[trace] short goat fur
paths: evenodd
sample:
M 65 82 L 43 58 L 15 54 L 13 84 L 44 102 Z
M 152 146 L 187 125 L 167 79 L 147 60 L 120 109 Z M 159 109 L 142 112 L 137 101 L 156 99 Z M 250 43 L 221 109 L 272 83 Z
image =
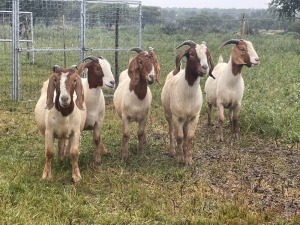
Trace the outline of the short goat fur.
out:
M 231 51 L 230 58 L 228 63 L 224 63 L 222 56 L 219 57 L 219 61 L 212 72 L 216 79 L 208 78 L 205 84 L 206 100 L 208 104 L 207 115 L 208 113 L 208 126 L 211 126 L 211 116 L 212 106 L 217 107 L 218 123 L 217 141 L 224 141 L 223 129 L 224 117 L 224 108 L 228 108 L 232 131 L 235 138 L 238 138 L 238 117 L 241 107 L 244 90 L 244 82 L 241 71 L 244 65 L 248 67 L 259 64 L 259 58 L 251 42 L 249 41 L 232 39 L 223 43 L 220 48 L 229 44 L 235 44 Z
M 68 147 L 71 155 L 72 163 L 72 177 L 74 182 L 78 182 L 81 178 L 80 172 L 78 164 L 80 133 L 84 126 L 86 115 L 82 83 L 80 77 L 73 68 L 63 69 L 65 68 L 55 68 L 54 72 L 46 82 L 44 82 L 40 97 L 35 107 L 35 118 L 38 129 L 45 138 L 45 151 L 46 161 L 42 177 L 44 179 L 52 179 L 52 163 L 54 155 L 54 142 L 55 138 L 59 139 L 59 146 L 64 145 L 64 140 L 68 138 Z
M 213 60 L 209 48 L 203 43 L 200 45 L 191 40 L 187 40 L 177 47 L 178 48 L 184 45 L 189 45 L 188 49 L 184 50 L 177 55 L 175 62 L 176 66 L 175 70 L 170 72 L 167 77 L 161 93 L 161 99 L 164 110 L 164 113 L 169 126 L 169 133 L 170 143 L 169 154 L 176 157 L 176 160 L 187 165 L 192 165 L 192 151 L 193 149 L 195 132 L 203 100 L 202 97 L 202 93 L 200 85 L 200 78 L 209 73 L 214 67 Z M 186 57 L 186 65 L 185 69 L 180 69 L 181 61 L 182 57 Z M 176 139 L 176 148 L 175 146 L 174 135 Z
M 129 124 L 132 122 L 138 122 L 138 146 L 137 151 L 140 155 L 142 151 L 146 136 L 146 126 L 148 114 L 151 106 L 152 98 L 152 94 L 148 85 L 153 84 L 156 79 L 156 71 L 158 71 L 157 65 L 159 65 L 156 59 L 153 58 L 153 54 L 136 48 L 132 49 L 132 50 L 138 53 L 130 62 L 127 70 L 123 71 L 120 75 L 120 79 L 119 84 L 114 94 L 114 105 L 118 115 L 122 120 L 123 129 L 122 146 L 121 144 L 122 159 L 126 161 L 129 155 L 128 151 L 129 131 Z

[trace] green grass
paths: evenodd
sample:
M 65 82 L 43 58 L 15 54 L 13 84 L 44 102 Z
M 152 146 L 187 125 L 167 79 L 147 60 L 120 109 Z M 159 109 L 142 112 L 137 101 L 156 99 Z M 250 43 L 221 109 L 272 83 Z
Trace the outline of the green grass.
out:
M 120 150 L 121 138 L 121 122 L 115 113 L 111 98 L 107 98 L 106 115 L 102 136 L 109 154 L 104 156 L 100 165 L 94 165 L 92 161 L 92 147 L 91 132 L 84 131 L 81 137 L 79 164 L 83 180 L 76 184 L 72 184 L 70 159 L 66 159 L 61 162 L 56 158 L 53 163 L 53 181 L 42 181 L 41 176 L 45 161 L 44 152 L 44 138 L 37 132 L 34 120 L 33 108 L 42 82 L 50 73 L 48 66 L 62 61 L 60 54 L 38 55 L 36 65 L 23 64 L 22 86 L 26 87 L 24 91 L 24 101 L 32 98 L 33 102 L 28 101 L 16 103 L 8 101 L 2 96 L 0 111 L 0 224 L 171 224 L 300 224 L 300 194 L 299 137 L 300 133 L 299 94 L 299 40 L 283 36 L 250 36 L 246 38 L 253 43 L 262 63 L 257 68 L 243 68 L 243 74 L 246 85 L 239 124 L 241 130 L 240 140 L 232 141 L 230 131 L 226 129 L 224 143 L 215 143 L 215 128 L 209 131 L 205 126 L 206 119 L 204 102 L 197 131 L 194 152 L 194 165 L 186 167 L 178 164 L 175 160 L 166 156 L 168 145 L 167 126 L 160 100 L 161 86 L 155 85 L 151 87 L 153 95 L 152 107 L 147 126 L 147 144 L 142 156 L 136 155 L 136 125 L 131 125 L 130 154 L 128 163 L 122 162 Z M 173 49 L 187 38 L 200 42 L 205 39 L 216 61 L 220 53 L 217 49 L 222 42 L 235 36 L 210 34 L 196 36 L 189 34 L 182 34 L 172 37 L 145 30 L 143 36 L 143 48 L 154 47 L 162 67 L 162 84 L 167 73 L 174 68 L 175 55 L 178 51 Z M 121 53 L 121 68 L 126 67 L 130 54 Z M 221 51 L 225 60 L 229 58 L 230 46 Z M 71 55 L 69 61 L 75 60 L 77 56 Z M 206 78 L 201 81 L 202 89 Z M 49 60 L 46 64 L 42 59 Z M 108 56 L 113 62 L 113 56 Z

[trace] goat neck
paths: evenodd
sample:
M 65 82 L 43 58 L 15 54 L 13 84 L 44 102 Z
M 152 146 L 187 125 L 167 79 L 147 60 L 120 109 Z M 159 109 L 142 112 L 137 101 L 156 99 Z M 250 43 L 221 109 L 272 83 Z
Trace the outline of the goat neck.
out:
M 66 107 L 62 107 L 59 102 L 59 93 L 57 93 L 55 100 L 55 107 L 62 115 L 63 116 L 65 117 L 69 115 L 73 112 L 74 108 L 73 95 L 71 98 L 71 103 Z

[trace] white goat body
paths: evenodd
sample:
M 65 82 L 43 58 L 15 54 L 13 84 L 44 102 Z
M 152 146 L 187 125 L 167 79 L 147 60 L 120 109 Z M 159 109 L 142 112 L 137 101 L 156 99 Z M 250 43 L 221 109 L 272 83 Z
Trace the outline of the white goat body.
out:
M 86 115 L 82 85 L 79 75 L 73 70 L 65 70 L 63 69 L 58 72 L 56 71 L 48 80 L 44 82 L 40 97 L 35 107 L 35 118 L 38 129 L 45 138 L 45 151 L 46 161 L 42 178 L 45 179 L 52 179 L 52 171 L 51 166 L 54 155 L 54 140 L 55 138 L 59 139 L 59 146 L 63 146 L 65 138 L 69 140 L 68 148 L 69 148 L 72 159 L 72 177 L 74 182 L 78 182 L 81 178 L 81 177 L 78 165 L 78 154 L 80 133 L 84 126 Z M 65 82 L 69 82 L 69 88 L 65 86 Z M 73 93 L 75 88 L 76 95 Z M 53 98 L 56 101 L 53 103 Z
M 142 151 L 146 136 L 145 131 L 147 121 L 148 113 L 150 109 L 152 100 L 152 94 L 148 84 L 152 84 L 156 79 L 156 74 L 157 68 L 155 67 L 153 55 L 139 49 L 138 51 L 138 55 L 131 60 L 129 64 L 128 69 L 122 72 L 119 77 L 119 84 L 114 94 L 114 99 L 113 99 L 115 108 L 118 115 L 122 120 L 123 130 L 122 147 L 121 145 L 122 159 L 127 160 L 129 155 L 128 151 L 129 131 L 129 124 L 132 122 L 138 122 L 138 147 L 137 151 L 139 155 Z
M 81 64 L 77 73 L 82 74 L 85 69 L 87 69 L 87 78 L 81 78 L 83 86 L 84 92 L 87 115 L 84 127 L 84 130 L 93 130 L 93 140 L 95 144 L 95 147 L 93 155 L 94 162 L 99 163 L 101 160 L 101 155 L 106 153 L 106 149 L 101 138 L 101 131 L 104 120 L 105 114 L 105 100 L 102 88 L 112 89 L 114 88 L 115 80 L 111 70 L 111 66 L 107 60 L 102 57 L 88 57 L 84 60 L 92 60 L 86 63 Z
M 200 83 L 200 76 L 203 76 L 213 68 L 213 64 L 212 57 L 207 47 L 203 44 L 199 45 L 191 41 L 186 41 L 177 48 L 183 45 L 189 45 L 190 48 L 178 54 L 176 58 L 176 69 L 168 74 L 161 95 L 161 99 L 165 114 L 169 127 L 170 146 L 169 153 L 172 156 L 176 156 L 177 161 L 184 163 L 188 165 L 192 164 L 192 150 L 194 143 L 194 136 L 203 100 L 202 93 L 199 83 Z M 185 69 L 180 69 L 180 61 L 183 56 L 187 56 L 187 64 Z M 176 140 L 176 152 L 175 150 L 174 133 Z M 210 69 L 208 63 L 210 63 L 211 68 Z
M 259 64 L 259 59 L 257 55 L 251 42 L 244 40 L 230 40 L 226 42 L 220 47 L 229 44 L 235 44 L 232 50 L 229 61 L 228 63 L 224 63 L 222 56 L 219 57 L 219 61 L 212 72 L 216 79 L 208 78 L 205 84 L 206 100 L 208 104 L 208 126 L 211 126 L 211 116 L 212 106 L 217 107 L 218 115 L 218 121 L 219 131 L 217 137 L 218 141 L 224 141 L 223 132 L 224 112 L 224 108 L 228 108 L 230 113 L 230 120 L 233 134 L 236 138 L 238 135 L 237 121 L 241 106 L 244 90 L 244 81 L 241 72 L 243 64 L 249 67 Z

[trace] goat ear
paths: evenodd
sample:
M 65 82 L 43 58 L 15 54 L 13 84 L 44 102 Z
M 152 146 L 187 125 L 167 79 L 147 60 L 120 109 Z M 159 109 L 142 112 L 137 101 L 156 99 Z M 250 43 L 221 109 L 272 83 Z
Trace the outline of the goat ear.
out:
M 77 98 L 75 102 L 77 106 L 80 110 L 84 110 L 83 104 L 84 100 L 84 95 L 83 88 L 80 76 L 78 75 L 77 74 L 77 79 L 75 87 L 75 91 L 77 96 Z
M 53 108 L 54 104 L 53 100 L 54 96 L 55 85 L 54 76 L 53 74 L 49 79 L 47 90 L 47 96 L 46 109 L 50 110 L 51 109 Z
M 212 76 L 213 76 L 212 73 L 213 70 L 215 65 L 214 64 L 213 58 L 211 53 L 208 47 L 206 53 L 208 61 L 210 65 L 209 75 Z
M 173 75 L 175 75 L 180 71 L 181 61 L 182 57 L 187 55 L 188 53 L 188 49 L 178 54 L 176 57 L 175 63 L 176 67 L 173 72 Z
M 157 61 L 156 66 L 156 71 L 157 69 L 156 74 L 156 80 L 159 85 L 163 85 L 160 83 L 160 74 L 161 68 L 160 70 L 160 65 Z
M 248 64 L 244 61 L 244 57 L 241 55 L 240 51 L 237 46 L 234 46 L 232 49 L 232 59 L 235 64 L 240 65 L 244 65 Z
M 129 64 L 128 71 L 129 76 L 133 85 L 137 85 L 139 81 L 140 77 L 139 70 L 139 63 L 137 57 L 133 58 Z
M 157 83 L 161 85 L 160 80 L 160 63 L 159 65 L 158 60 L 156 54 L 154 52 L 152 47 L 150 47 L 148 48 L 152 50 L 149 50 L 149 54 L 154 66 L 156 75 L 156 79 Z

